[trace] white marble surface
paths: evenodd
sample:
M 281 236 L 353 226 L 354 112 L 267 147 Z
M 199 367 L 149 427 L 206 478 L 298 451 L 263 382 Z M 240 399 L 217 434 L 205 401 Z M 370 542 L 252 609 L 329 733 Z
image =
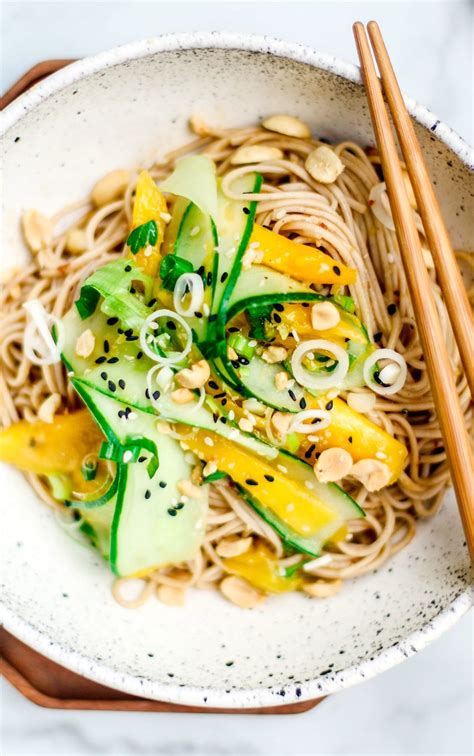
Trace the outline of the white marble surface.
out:
M 137 714 L 47 711 L 35 707 L 4 683 L 2 687 L 2 753 L 7 754 L 191 754 L 195 756 L 260 754 L 267 756 L 281 754 L 468 754 L 472 752 L 472 617 L 466 617 L 446 635 L 422 653 L 371 682 L 335 696 L 308 714 L 291 717 Z M 174 31 L 221 30 L 263 33 L 304 43 L 350 60 L 356 60 L 350 25 L 356 19 L 377 18 L 388 42 L 403 88 L 472 142 L 472 43 L 471 38 L 472 4 L 468 2 L 293 2 L 187 3 L 131 2 L 35 2 L 1 2 L 2 41 L 0 89 L 4 90 L 30 66 L 45 58 L 78 57 L 142 37 Z

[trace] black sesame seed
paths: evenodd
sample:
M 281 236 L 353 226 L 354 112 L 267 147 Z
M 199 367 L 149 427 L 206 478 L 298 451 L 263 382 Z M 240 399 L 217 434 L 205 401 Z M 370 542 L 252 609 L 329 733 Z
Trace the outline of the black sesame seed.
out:
M 245 480 L 246 484 L 250 486 L 257 486 L 258 484 L 258 482 L 253 479 L 250 478 Z
M 218 414 L 217 413 L 213 413 L 213 422 L 216 423 L 217 423 L 217 422 L 219 418 Z
M 159 487 L 163 489 L 167 486 L 167 483 L 164 481 L 160 481 L 159 483 Z
M 175 509 L 169 507 L 167 511 L 170 516 L 176 516 L 177 513 Z
M 408 415 L 409 412 L 408 409 L 404 408 L 401 410 L 401 414 L 406 415 L 404 416 Z
M 351 436 L 348 437 L 348 441 L 351 445 L 353 442 L 353 437 Z
M 141 456 L 138 458 L 138 462 L 140 463 L 144 463 L 142 462 L 146 461 L 146 457 L 145 456 Z
M 97 364 L 101 364 L 105 362 L 106 361 L 106 357 L 105 356 L 101 356 L 95 360 L 96 365 Z
M 217 320 L 217 314 L 211 314 L 208 319 L 209 319 L 209 322 L 213 322 Z
M 278 303 L 277 303 L 275 304 L 274 305 L 274 309 L 278 312 L 282 312 L 284 311 L 284 307 L 282 304 Z
M 145 499 L 149 499 L 151 496 L 151 491 L 147 489 L 145 492 Z
M 223 283 L 224 283 L 228 277 L 228 272 L 224 272 L 221 276 L 220 280 L 222 284 Z
M 209 387 L 216 390 L 219 388 L 218 384 L 214 381 L 213 380 L 209 380 L 208 383 Z
M 229 333 L 235 333 L 239 331 L 239 328 L 235 327 L 229 327 L 228 330 Z
M 168 329 L 173 331 L 176 330 L 176 325 L 172 320 L 168 320 L 170 321 L 167 321 L 166 325 Z
M 135 294 L 136 292 L 135 288 L 132 286 L 131 286 L 129 291 L 130 291 L 131 294 Z
M 178 510 L 180 510 L 184 508 L 184 502 L 179 502 L 179 503 L 175 505 L 175 509 Z
M 147 399 L 150 399 L 150 396 L 148 388 L 145 391 L 145 395 Z
M 341 274 L 341 271 L 339 267 L 340 266 L 334 265 L 333 268 L 334 273 L 338 276 L 342 275 Z
M 107 360 L 108 365 L 109 364 L 114 364 L 119 362 L 119 358 L 117 357 L 112 357 Z
M 157 390 L 153 392 L 152 396 L 154 400 L 157 400 L 160 396 L 160 392 Z
M 227 420 L 227 418 L 223 416 L 222 415 L 219 419 L 222 424 L 226 424 Z
M 307 405 L 306 401 L 303 396 L 299 403 L 300 408 L 303 410 L 305 409 Z
M 157 302 L 156 298 L 152 298 L 147 304 L 146 306 L 149 308 L 153 307 L 156 303 Z
M 200 312 L 197 311 L 194 313 L 195 317 L 199 319 L 203 317 L 203 314 Z
M 119 334 L 123 334 L 124 332 L 124 330 L 123 329 L 119 327 L 117 330 L 118 335 Z
M 207 285 L 210 286 L 211 286 L 213 278 L 212 272 L 210 270 L 207 274 Z
M 250 364 L 250 360 L 247 358 L 243 356 L 240 356 L 238 360 L 238 361 L 240 364 L 245 366 Z
M 307 308 L 309 307 L 309 303 L 307 302 L 303 302 L 302 305 L 303 308 Z
M 329 411 L 333 409 L 334 404 L 333 400 L 331 400 L 325 405 L 325 409 Z
M 243 213 L 247 215 L 251 214 L 250 213 L 250 209 L 246 207 L 243 208 Z
M 272 475 L 266 474 L 264 476 L 267 481 L 270 482 L 274 482 L 274 477 Z
M 133 335 L 133 330 L 134 329 L 130 328 L 126 330 L 125 329 L 124 334 L 127 338 L 128 337 Z
M 288 392 L 288 393 L 290 397 L 293 401 L 296 401 L 296 396 L 292 389 L 291 388 Z
M 125 381 L 126 380 L 120 379 L 118 380 L 118 384 L 121 389 L 125 389 L 126 384 Z
M 221 402 L 221 406 L 224 406 L 222 407 L 226 406 L 227 402 L 227 399 L 222 399 Z
M 110 347 L 109 343 L 107 339 L 105 339 L 103 343 L 104 351 L 105 353 L 109 353 L 110 349 Z
M 374 334 L 374 341 L 377 343 L 381 340 L 383 335 L 382 332 L 376 332 L 378 333 Z
M 127 342 L 129 342 L 133 341 L 138 340 L 139 337 L 136 335 L 131 335 L 126 337 Z
M 100 377 L 104 380 L 107 380 L 108 377 L 106 372 L 104 371 L 100 373 Z
M 141 351 L 139 351 L 136 356 L 136 359 L 139 360 L 143 357 L 143 352 Z
M 129 265 L 126 265 L 124 269 L 125 272 L 130 272 L 132 269 L 133 268 Z
M 388 314 L 392 315 L 396 313 L 397 308 L 396 304 L 392 303 L 387 306 L 387 310 Z
M 108 387 L 111 392 L 115 392 L 116 390 L 116 386 L 114 382 L 110 380 L 108 382 Z
M 282 322 L 282 318 L 281 317 L 278 313 L 274 313 L 273 316 L 274 321 L 279 324 Z
M 118 321 L 119 320 L 118 317 L 111 317 L 107 319 L 107 324 L 112 326 L 116 324 Z
M 117 414 L 119 418 L 121 418 L 125 416 L 126 416 L 126 414 L 123 410 L 119 410 Z

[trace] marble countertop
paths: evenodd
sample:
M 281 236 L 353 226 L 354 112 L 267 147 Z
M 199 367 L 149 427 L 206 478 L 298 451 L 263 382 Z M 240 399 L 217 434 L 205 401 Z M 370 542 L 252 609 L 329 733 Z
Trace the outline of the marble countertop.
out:
M 37 708 L 4 682 L 1 688 L 2 731 L 0 740 L 4 756 L 12 754 L 112 754 L 116 756 L 142 754 L 213 756 L 328 754 L 470 754 L 472 750 L 472 614 L 426 650 L 370 682 L 338 694 L 304 715 L 282 717 L 86 712 L 62 712 Z M 351 30 L 352 21 L 376 18 L 380 23 L 404 90 L 426 105 L 472 143 L 472 102 L 469 75 L 472 53 L 470 30 L 473 6 L 468 1 L 422 2 L 337 2 L 184 2 L 24 2 L 2 2 L 2 59 L 0 89 L 4 90 L 32 65 L 46 58 L 78 57 L 140 38 L 174 31 L 223 30 L 264 34 L 301 42 L 351 61 L 356 59 Z

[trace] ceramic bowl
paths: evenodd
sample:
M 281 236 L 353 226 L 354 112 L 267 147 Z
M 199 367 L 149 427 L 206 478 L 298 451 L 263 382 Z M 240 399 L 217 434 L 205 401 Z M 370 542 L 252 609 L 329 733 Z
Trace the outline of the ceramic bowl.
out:
M 284 704 L 322 696 L 374 676 L 418 651 L 456 622 L 469 607 L 468 559 L 453 495 L 449 492 L 439 516 L 420 524 L 414 542 L 382 568 L 347 585 L 334 599 L 317 601 L 298 595 L 276 596 L 254 611 L 242 611 L 213 592 L 193 592 L 184 608 L 171 608 L 152 600 L 138 611 L 118 607 L 110 594 L 111 574 L 97 555 L 72 541 L 58 526 L 51 512 L 39 503 L 20 473 L 2 466 L 3 618 L 7 629 L 30 646 L 73 671 L 114 688 L 160 700 L 211 707 L 248 707 Z M 3 139 L 5 202 L 3 233 L 3 267 L 22 264 L 27 258 L 19 232 L 20 211 L 31 206 L 48 213 L 82 196 L 104 172 L 153 158 L 189 138 L 186 122 L 192 112 L 222 126 L 245 125 L 271 113 L 290 112 L 310 123 L 314 133 L 336 141 L 349 137 L 367 145 L 374 140 L 357 67 L 299 46 L 262 38 L 215 33 L 174 35 L 142 41 L 82 60 L 53 75 L 5 110 Z M 473 192 L 468 149 L 461 139 L 425 109 L 408 100 L 455 245 L 468 247 Z

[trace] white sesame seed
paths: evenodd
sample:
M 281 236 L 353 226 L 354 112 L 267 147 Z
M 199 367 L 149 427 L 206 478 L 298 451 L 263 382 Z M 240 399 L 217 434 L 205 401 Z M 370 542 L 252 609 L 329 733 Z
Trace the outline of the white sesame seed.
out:
M 235 428 L 230 431 L 228 438 L 231 440 L 237 439 L 240 434 L 239 430 Z
M 229 420 L 233 421 L 235 418 L 235 414 L 234 410 L 231 410 L 228 414 L 228 416 Z
M 280 464 L 278 464 L 277 467 L 277 469 L 281 472 L 285 474 L 288 472 L 288 469 L 284 466 Z
M 294 511 L 295 507 L 296 506 L 292 503 L 291 503 L 286 506 L 286 510 L 289 512 L 290 512 Z
M 130 450 L 126 450 L 123 455 L 122 459 L 123 463 L 127 463 L 132 459 L 133 455 L 131 451 Z
M 314 489 L 314 485 L 311 481 L 307 480 L 305 483 L 306 488 L 310 489 L 310 490 Z
M 200 227 L 199 226 L 195 226 L 190 232 L 190 236 L 193 237 L 197 235 L 200 231 Z
M 208 317 L 210 313 L 210 309 L 208 304 L 206 303 L 204 303 L 203 308 L 203 312 L 204 316 Z
M 208 446 L 210 447 L 214 446 L 214 443 L 211 437 L 205 437 L 204 439 L 204 443 Z

